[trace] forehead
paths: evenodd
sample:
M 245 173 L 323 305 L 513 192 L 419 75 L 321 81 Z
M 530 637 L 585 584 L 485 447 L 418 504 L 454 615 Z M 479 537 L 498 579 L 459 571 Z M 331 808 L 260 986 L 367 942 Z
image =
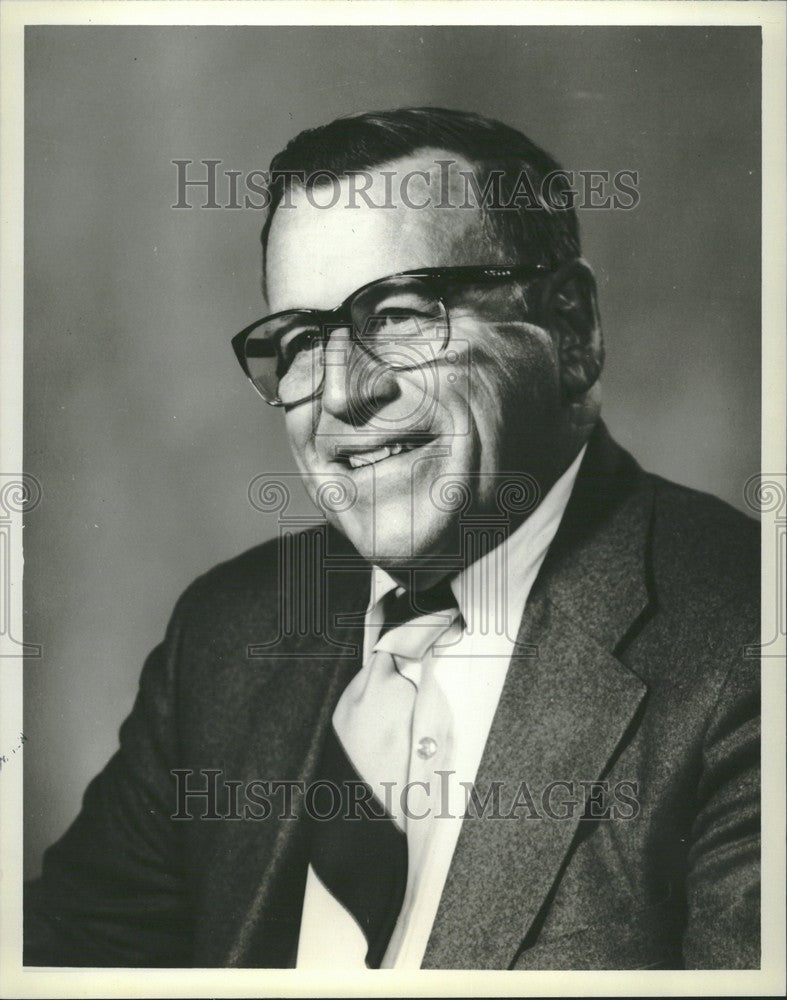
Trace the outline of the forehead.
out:
M 444 174 L 436 161 L 450 159 L 457 164 L 450 172 L 450 197 L 442 199 L 457 207 L 464 202 L 464 186 L 458 171 L 472 171 L 472 165 L 455 154 L 438 150 L 428 150 L 375 167 L 354 182 L 348 177 L 310 191 L 295 186 L 290 201 L 293 207 L 278 207 L 269 232 L 266 259 L 267 302 L 272 312 L 296 307 L 333 308 L 359 286 L 392 273 L 419 268 L 502 261 L 504 256 L 489 245 L 485 237 L 483 210 L 478 206 L 439 208 Z M 429 201 L 426 208 L 412 207 Z M 426 171 L 428 179 L 415 171 Z

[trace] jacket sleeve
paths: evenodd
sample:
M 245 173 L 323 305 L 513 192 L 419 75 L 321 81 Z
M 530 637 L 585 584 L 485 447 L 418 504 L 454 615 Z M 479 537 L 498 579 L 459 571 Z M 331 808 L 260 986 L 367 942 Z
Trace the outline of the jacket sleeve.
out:
M 713 969 L 760 968 L 760 723 L 759 661 L 737 658 L 722 690 L 706 734 L 703 752 L 703 771 L 699 786 L 700 808 L 692 833 L 687 884 L 687 919 L 683 947 L 686 968 Z
M 189 910 L 185 896 L 186 874 L 181 867 L 180 826 L 169 819 L 174 810 L 172 766 L 178 752 L 174 708 L 182 599 L 170 622 L 164 642 L 151 653 L 144 666 L 134 707 L 120 729 L 120 748 L 87 788 L 80 813 L 63 837 L 45 852 L 41 878 L 25 886 L 24 961 L 26 965 L 78 966 L 159 966 L 192 964 Z

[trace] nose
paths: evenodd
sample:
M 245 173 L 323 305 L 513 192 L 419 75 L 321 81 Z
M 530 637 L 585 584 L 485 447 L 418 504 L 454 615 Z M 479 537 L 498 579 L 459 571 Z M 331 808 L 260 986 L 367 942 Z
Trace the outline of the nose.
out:
M 325 347 L 323 387 L 321 401 L 322 408 L 333 417 L 354 427 L 363 426 L 373 421 L 375 414 L 384 406 L 397 398 L 399 389 L 395 374 L 392 370 L 353 343 L 348 328 L 344 327 L 332 331 Z

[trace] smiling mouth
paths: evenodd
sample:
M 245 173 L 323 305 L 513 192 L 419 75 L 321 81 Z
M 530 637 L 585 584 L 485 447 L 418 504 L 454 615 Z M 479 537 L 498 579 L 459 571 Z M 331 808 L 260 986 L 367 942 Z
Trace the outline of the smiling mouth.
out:
M 415 450 L 429 443 L 435 439 L 432 435 L 428 436 L 420 435 L 393 440 L 373 447 L 353 446 L 337 447 L 336 452 L 336 458 L 344 464 L 354 469 L 376 464 L 391 457 Z

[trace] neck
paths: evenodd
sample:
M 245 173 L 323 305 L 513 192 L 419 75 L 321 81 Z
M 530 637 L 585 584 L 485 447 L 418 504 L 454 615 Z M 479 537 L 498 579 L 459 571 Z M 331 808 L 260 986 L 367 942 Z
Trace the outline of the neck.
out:
M 511 535 L 530 519 L 556 484 L 576 460 L 585 442 L 572 449 L 565 461 L 547 476 L 534 480 L 532 491 L 527 492 L 521 479 L 512 478 L 510 484 L 497 491 L 498 511 L 488 516 L 470 513 L 454 522 L 449 538 L 443 542 L 442 547 L 404 560 L 380 560 L 376 563 L 400 585 L 409 591 L 421 591 L 432 587 L 442 581 L 449 581 L 468 567 L 508 541 Z

